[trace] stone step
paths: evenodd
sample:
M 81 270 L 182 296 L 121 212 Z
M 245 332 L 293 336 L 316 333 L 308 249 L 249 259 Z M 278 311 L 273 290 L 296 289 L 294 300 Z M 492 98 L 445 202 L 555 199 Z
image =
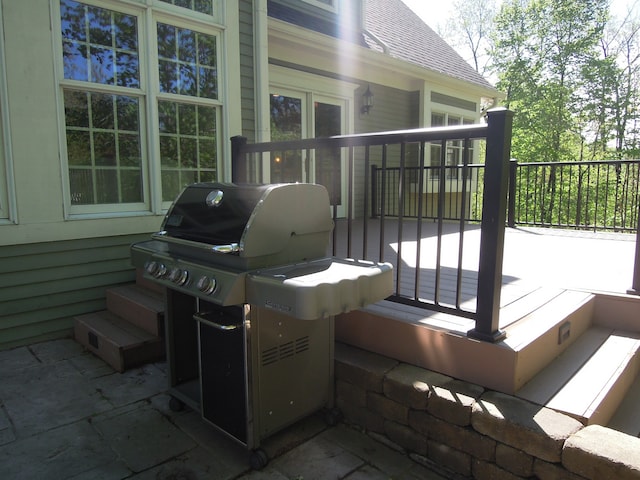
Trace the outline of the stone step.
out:
M 164 296 L 156 291 L 152 291 L 137 284 L 132 284 L 123 286 L 107 289 L 106 294 L 106 304 L 107 310 L 153 335 L 163 337 L 164 335 Z
M 638 352 L 640 348 L 640 334 L 617 330 L 601 326 L 593 326 L 582 335 L 575 342 L 529 382 L 516 392 L 516 396 L 571 415 L 587 425 L 592 424 L 606 425 L 622 401 L 638 373 Z
M 130 323 L 111 312 L 105 310 L 74 317 L 74 335 L 76 340 L 113 367 L 117 371 L 122 372 L 135 366 L 159 360 L 164 357 L 164 340 Z

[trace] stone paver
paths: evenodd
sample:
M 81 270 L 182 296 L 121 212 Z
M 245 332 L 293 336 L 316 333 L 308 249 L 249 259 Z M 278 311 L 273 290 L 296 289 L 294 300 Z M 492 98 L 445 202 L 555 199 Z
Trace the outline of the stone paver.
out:
M 164 363 L 147 365 L 121 374 L 71 340 L 65 339 L 0 352 L 0 478 L 14 479 L 137 480 L 213 479 L 220 480 L 309 480 L 318 479 L 361 480 L 365 479 L 444 480 L 449 478 L 437 469 L 413 460 L 404 452 L 395 450 L 371 437 L 344 425 L 328 428 L 321 414 L 311 416 L 263 441 L 261 446 L 271 459 L 262 471 L 251 471 L 248 463 L 249 453 L 246 448 L 215 430 L 194 411 L 173 412 L 168 407 L 166 368 Z M 393 368 L 394 362 L 381 364 L 381 369 Z

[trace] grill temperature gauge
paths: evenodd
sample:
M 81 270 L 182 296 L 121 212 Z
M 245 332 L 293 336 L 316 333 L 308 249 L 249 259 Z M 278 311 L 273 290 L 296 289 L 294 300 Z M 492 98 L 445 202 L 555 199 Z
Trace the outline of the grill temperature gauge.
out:
M 209 295 L 215 291 L 217 284 L 216 278 L 211 278 L 207 276 L 201 276 L 197 283 L 197 288 L 202 292 Z

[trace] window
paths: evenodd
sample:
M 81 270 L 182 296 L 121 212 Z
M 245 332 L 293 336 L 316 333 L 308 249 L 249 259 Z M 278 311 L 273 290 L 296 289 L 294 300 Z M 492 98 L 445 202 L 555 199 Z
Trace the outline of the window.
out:
M 303 2 L 337 13 L 338 9 L 338 0 L 302 0 Z
M 446 150 L 445 167 L 449 167 L 463 164 L 464 141 L 460 140 L 451 140 L 446 142 Z M 464 118 L 458 115 L 439 113 L 432 113 L 431 122 L 431 127 L 446 126 L 451 126 L 465 124 L 474 124 L 473 119 L 468 118 Z M 436 167 L 440 167 L 441 149 L 441 142 L 430 144 L 430 153 L 431 177 L 439 177 L 441 171 Z M 447 168 L 446 175 L 449 178 L 457 178 L 458 170 L 453 168 Z M 469 161 L 473 159 L 473 142 L 471 143 Z
M 171 202 L 185 184 L 218 179 L 220 95 L 218 87 L 219 64 L 218 59 L 219 32 L 210 27 L 203 31 L 202 23 L 191 22 L 192 13 L 183 19 L 168 7 L 169 14 L 161 11 L 162 5 L 145 9 L 113 9 L 72 0 L 61 0 L 60 7 L 63 78 L 61 82 L 64 112 L 66 159 L 70 212 L 77 213 L 135 211 L 158 202 Z M 175 0 L 168 3 L 201 13 L 213 14 L 215 0 Z M 149 152 L 159 152 L 154 162 Z
M 178 6 L 209 15 L 213 15 L 214 11 L 214 4 L 213 0 L 162 0 L 160 1 Z

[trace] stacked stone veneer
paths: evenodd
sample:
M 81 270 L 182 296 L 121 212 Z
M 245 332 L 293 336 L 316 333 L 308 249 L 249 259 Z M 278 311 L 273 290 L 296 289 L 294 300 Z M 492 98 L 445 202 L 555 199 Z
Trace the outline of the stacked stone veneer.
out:
M 492 391 L 430 371 L 342 344 L 337 344 L 335 353 L 336 403 L 344 415 L 345 421 L 381 435 L 413 456 L 423 457 L 465 477 L 496 480 L 528 478 L 574 480 L 584 479 L 605 480 L 640 479 L 640 439 L 600 426 L 585 426 L 571 417 L 512 396 Z

